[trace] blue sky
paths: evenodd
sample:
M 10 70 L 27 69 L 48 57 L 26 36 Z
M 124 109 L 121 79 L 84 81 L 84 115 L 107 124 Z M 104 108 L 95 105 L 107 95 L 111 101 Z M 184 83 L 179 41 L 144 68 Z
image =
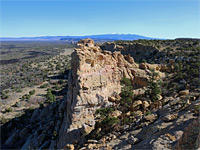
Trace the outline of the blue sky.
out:
M 155 1 L 149 0 L 128 0 L 130 1 L 123 0 L 113 1 L 109 0 L 105 1 L 100 0 L 96 1 L 76 0 L 75 1 L 63 0 L 58 1 L 52 0 L 51 1 L 45 0 L 41 1 L 39 0 L 31 1 L 25 0 L 21 1 L 17 0 L 1 0 L 1 28 L 0 37 L 18 37 L 56 35 L 83 35 L 106 34 L 110 33 L 129 34 L 137 34 L 150 37 L 159 38 L 170 38 L 185 37 L 200 38 L 200 0 L 165 0 L 163 1 L 159 0 Z

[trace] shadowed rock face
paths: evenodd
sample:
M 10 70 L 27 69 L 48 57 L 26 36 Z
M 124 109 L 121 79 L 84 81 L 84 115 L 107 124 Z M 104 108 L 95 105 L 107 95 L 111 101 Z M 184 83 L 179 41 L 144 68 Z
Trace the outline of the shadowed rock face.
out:
M 180 139 L 178 141 L 177 146 L 177 150 L 190 149 L 198 149 L 200 146 L 200 128 L 199 130 L 200 125 L 199 118 L 195 120 L 191 123 L 184 129 L 184 132 Z
M 94 41 L 90 39 L 85 39 L 78 42 L 78 46 L 72 54 L 72 58 L 71 63 L 72 69 L 69 75 L 68 82 L 67 112 L 63 123 L 59 133 L 58 148 L 64 148 L 62 147 L 69 143 L 72 143 L 76 140 L 80 142 L 80 140 L 85 140 L 81 136 L 81 131 L 84 128 L 94 127 L 95 123 L 94 117 L 96 109 L 101 108 L 99 107 L 107 106 L 111 104 L 108 100 L 108 97 L 115 95 L 121 91 L 120 81 L 122 77 L 130 78 L 136 87 L 142 87 L 147 85 L 148 78 L 147 73 L 149 72 L 148 68 L 143 70 L 139 68 L 139 65 L 135 63 L 133 58 L 129 56 L 131 55 L 123 56 L 120 52 L 116 52 L 102 51 L 99 46 L 94 46 Z

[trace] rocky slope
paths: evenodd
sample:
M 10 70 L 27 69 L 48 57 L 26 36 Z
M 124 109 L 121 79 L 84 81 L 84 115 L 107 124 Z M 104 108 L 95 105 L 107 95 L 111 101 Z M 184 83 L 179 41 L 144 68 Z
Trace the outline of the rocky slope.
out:
M 139 64 L 135 63 L 134 59 L 129 55 L 123 55 L 119 52 L 113 52 L 102 50 L 99 46 L 95 45 L 93 40 L 89 39 L 85 39 L 78 42 L 77 47 L 72 54 L 71 64 L 72 68 L 68 76 L 68 89 L 67 96 L 53 103 L 47 107 L 37 109 L 32 113 L 27 113 L 27 117 L 20 122 L 18 118 L 2 126 L 3 133 L 2 140 L 2 148 L 7 149 L 61 149 L 121 149 L 191 149 L 191 146 L 198 149 L 199 131 L 199 121 L 198 108 L 200 104 L 199 95 L 199 89 L 191 91 L 186 90 L 176 93 L 160 96 L 159 101 L 160 106 L 156 108 L 151 108 L 153 103 L 149 100 L 143 99 L 134 101 L 132 112 L 125 115 L 134 118 L 131 123 L 123 125 L 118 132 L 114 130 L 107 134 L 97 141 L 87 137 L 97 130 L 96 126 L 97 122 L 96 110 L 100 108 L 113 107 L 118 105 L 120 99 L 119 94 L 121 90 L 120 80 L 125 77 L 130 79 L 133 87 L 132 92 L 136 95 L 140 95 L 144 93 L 150 77 L 151 69 L 155 69 L 161 79 L 165 77 L 164 71 L 170 70 L 170 66 L 143 63 Z M 125 114 L 117 110 L 111 114 L 119 118 Z M 147 109 L 151 110 L 151 114 L 146 112 Z M 190 142 L 189 137 L 193 137 Z
M 145 61 L 149 63 L 165 63 L 169 61 L 170 60 L 179 60 L 188 61 L 192 59 L 199 59 L 199 55 L 200 45 L 199 39 L 177 39 L 173 40 L 142 40 L 126 41 L 120 40 L 112 42 L 108 42 L 104 43 L 99 46 L 104 50 L 115 51 L 119 51 L 124 55 L 130 54 L 135 60 L 137 62 L 141 62 Z

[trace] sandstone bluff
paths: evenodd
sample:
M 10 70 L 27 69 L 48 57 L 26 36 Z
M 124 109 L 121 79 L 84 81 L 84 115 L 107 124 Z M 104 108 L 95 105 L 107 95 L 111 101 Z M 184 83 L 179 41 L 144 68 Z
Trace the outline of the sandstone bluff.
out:
M 65 122 L 63 123 L 60 132 L 61 137 L 58 143 L 60 149 L 65 145 L 67 140 L 70 144 L 75 140 L 83 140 L 83 137 L 81 137 L 81 133 L 85 130 L 91 130 L 95 127 L 95 122 L 94 117 L 96 109 L 107 106 L 112 104 L 107 99 L 112 96 L 116 96 L 121 90 L 120 79 L 124 77 L 131 79 L 136 88 L 141 88 L 147 85 L 149 69 L 140 69 L 138 64 L 135 63 L 133 58 L 128 55 L 124 56 L 119 52 L 113 52 L 105 51 L 101 50 L 99 46 L 95 46 L 93 40 L 89 39 L 85 39 L 78 42 L 78 46 L 72 54 L 72 62 L 71 60 L 72 69 L 69 74 L 68 83 L 67 112 L 68 116 L 66 116 Z M 157 70 L 159 70 L 160 66 L 156 64 Z M 69 127 L 65 126 L 69 124 L 71 125 Z M 163 75 L 160 71 L 160 75 L 163 76 Z

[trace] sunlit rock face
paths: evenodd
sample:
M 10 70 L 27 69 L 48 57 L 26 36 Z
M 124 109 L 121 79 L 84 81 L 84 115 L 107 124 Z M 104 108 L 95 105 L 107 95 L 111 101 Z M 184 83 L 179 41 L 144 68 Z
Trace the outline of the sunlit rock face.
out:
M 75 142 L 76 141 L 80 142 L 84 138 L 81 138 L 84 128 L 88 131 L 94 127 L 95 123 L 95 112 L 98 108 L 111 105 L 112 104 L 108 101 L 108 97 L 117 95 L 121 90 L 120 80 L 124 77 L 131 79 L 135 87 L 143 87 L 147 85 L 148 77 L 147 75 L 149 71 L 148 69 L 140 69 L 138 64 L 136 64 L 133 58 L 129 55 L 123 56 L 120 52 L 116 52 L 102 51 L 99 46 L 94 45 L 94 41 L 90 39 L 83 39 L 77 43 L 77 47 L 72 54 L 72 58 L 71 63 L 72 69 L 69 75 L 68 82 L 68 86 L 67 109 L 65 117 L 60 130 L 58 144 L 57 142 L 58 148 L 63 148 L 66 144 Z

